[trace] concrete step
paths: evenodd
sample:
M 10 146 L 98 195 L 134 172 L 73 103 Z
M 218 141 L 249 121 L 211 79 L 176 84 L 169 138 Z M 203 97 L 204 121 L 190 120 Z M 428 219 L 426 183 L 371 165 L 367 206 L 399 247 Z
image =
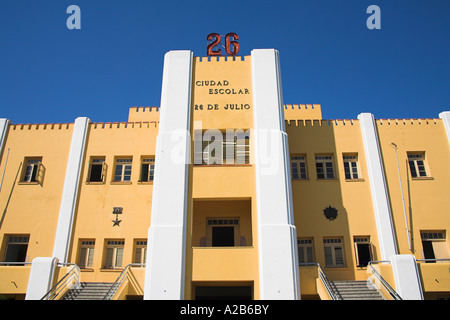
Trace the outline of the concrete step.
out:
M 335 292 L 341 299 L 346 300 L 384 300 L 383 296 L 372 283 L 365 281 L 355 281 L 348 280 L 344 281 L 330 281 L 331 286 Z
M 92 283 L 84 282 L 80 284 L 79 288 L 72 289 L 65 295 L 64 300 L 102 300 L 113 285 L 113 283 L 103 283 L 105 282 L 97 283 Z

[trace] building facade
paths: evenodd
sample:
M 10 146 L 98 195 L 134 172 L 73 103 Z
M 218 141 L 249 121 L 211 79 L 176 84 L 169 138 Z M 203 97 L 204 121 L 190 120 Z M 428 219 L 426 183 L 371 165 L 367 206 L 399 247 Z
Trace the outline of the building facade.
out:
M 0 121 L 1 146 L 0 227 L 0 295 L 7 299 L 62 299 L 72 286 L 80 288 L 86 283 L 118 283 L 107 295 L 108 299 L 246 299 L 263 300 L 328 299 L 339 298 L 332 283 L 345 280 L 372 283 L 388 299 L 450 299 L 448 219 L 450 180 L 450 111 L 443 112 L 435 119 L 375 119 L 373 114 L 362 112 L 353 120 L 323 120 L 319 104 L 291 105 L 283 103 L 279 53 L 275 49 L 252 50 L 250 57 L 194 57 L 191 51 L 170 51 L 165 56 L 160 107 L 131 107 L 127 123 L 95 123 L 82 116 L 67 124 L 15 124 L 6 118 Z

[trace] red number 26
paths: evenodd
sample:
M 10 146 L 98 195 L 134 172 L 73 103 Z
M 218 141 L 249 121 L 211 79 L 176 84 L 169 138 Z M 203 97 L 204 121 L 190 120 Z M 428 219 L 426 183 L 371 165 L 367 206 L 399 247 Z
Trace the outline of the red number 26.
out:
M 228 33 L 225 37 L 225 50 L 228 55 L 236 55 L 239 51 L 239 43 L 236 41 L 240 39 L 236 33 Z M 207 36 L 207 41 L 211 41 L 212 42 L 208 44 L 207 49 L 207 55 L 210 56 L 217 56 L 221 55 L 221 49 L 214 50 L 214 48 L 220 44 L 221 40 L 221 35 L 220 35 L 216 33 L 212 33 Z

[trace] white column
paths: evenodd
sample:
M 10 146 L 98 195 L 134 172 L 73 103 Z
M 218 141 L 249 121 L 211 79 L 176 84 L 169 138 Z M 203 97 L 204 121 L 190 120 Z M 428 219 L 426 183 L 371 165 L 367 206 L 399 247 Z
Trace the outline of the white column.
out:
M 53 257 L 58 258 L 60 262 L 65 263 L 67 259 L 71 241 L 71 237 L 73 226 L 73 219 L 75 211 L 78 192 L 84 152 L 89 124 L 90 120 L 85 117 L 78 117 L 75 121 L 73 131 L 67 166 L 62 195 L 58 220 L 53 251 Z
M 409 254 L 404 254 L 400 255 L 395 255 L 390 258 L 392 265 L 396 291 L 400 296 L 404 300 L 423 300 L 423 296 L 420 278 L 415 257 Z
M 10 120 L 8 119 L 3 118 L 1 119 L 0 120 L 0 156 L 1 156 L 4 144 L 5 144 L 6 140 L 7 133 L 9 124 L 10 124 Z
M 152 201 L 151 222 L 148 234 L 148 244 L 144 291 L 144 299 L 149 300 L 169 299 L 176 300 L 184 299 L 185 271 L 186 222 L 188 185 L 188 168 L 190 160 L 190 132 L 192 64 L 193 56 L 192 51 L 170 51 L 165 55 L 164 64 L 159 131 L 157 139 L 155 159 L 155 174 Z
M 29 277 L 25 300 L 40 300 L 51 288 L 53 282 L 53 278 L 56 266 L 58 261 L 56 258 L 48 257 L 38 257 L 33 259 Z
M 374 211 L 380 246 L 381 259 L 386 260 L 393 255 L 397 254 L 397 249 L 388 195 L 384 171 L 375 121 L 372 113 L 362 113 L 358 115 L 360 123 L 367 164 Z
M 262 49 L 251 51 L 252 67 L 254 125 L 255 159 L 254 159 L 256 179 L 256 201 L 257 205 L 260 289 L 260 298 L 267 300 L 284 299 L 300 299 L 299 270 L 297 252 L 297 237 L 293 219 L 288 140 L 285 128 L 280 69 L 279 52 L 273 49 Z
M 444 111 L 446 112 L 442 112 L 439 114 L 439 118 L 443 120 L 444 125 L 447 135 L 447 137 L 450 144 L 450 111 Z

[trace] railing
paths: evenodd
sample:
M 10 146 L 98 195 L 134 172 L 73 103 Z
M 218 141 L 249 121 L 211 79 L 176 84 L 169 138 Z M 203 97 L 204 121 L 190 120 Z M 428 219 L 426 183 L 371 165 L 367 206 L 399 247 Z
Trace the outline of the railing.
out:
M 450 262 L 450 259 L 448 258 L 444 259 L 418 259 L 415 261 L 420 262 L 431 262 L 446 261 Z
M 31 262 L 0 262 L 0 266 L 19 266 L 30 265 L 33 263 Z
M 341 298 L 337 295 L 335 293 L 330 284 L 330 283 L 322 269 L 319 263 L 300 263 L 299 266 L 317 266 L 320 280 L 322 281 L 327 292 L 331 299 L 332 300 L 341 300 Z
M 145 263 L 130 263 L 124 268 L 114 283 L 105 295 L 106 296 L 102 299 L 105 300 L 112 300 L 112 299 L 124 282 L 128 274 L 130 268 L 133 267 L 137 266 L 141 267 L 145 267 Z
M 403 300 L 400 296 L 388 283 L 375 269 L 372 265 L 372 264 L 377 263 L 390 263 L 390 261 L 371 261 L 368 263 L 368 267 L 369 267 L 371 272 L 378 280 L 383 286 L 385 289 L 394 300 Z
M 72 265 L 72 267 L 61 280 L 59 280 L 40 300 L 54 300 L 64 290 L 70 290 L 72 287 L 79 288 L 80 284 L 80 269 L 76 264 L 72 263 L 58 263 L 58 267 L 64 266 L 68 266 Z

